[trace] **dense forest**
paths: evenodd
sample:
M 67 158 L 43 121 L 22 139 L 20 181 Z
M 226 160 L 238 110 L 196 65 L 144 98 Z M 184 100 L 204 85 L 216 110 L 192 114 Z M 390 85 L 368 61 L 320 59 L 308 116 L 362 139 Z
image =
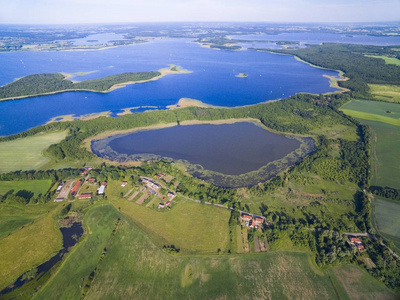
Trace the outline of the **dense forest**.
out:
M 77 82 L 73 82 L 65 78 L 65 75 L 58 73 L 35 74 L 24 77 L 4 86 L 0 87 L 0 100 L 10 98 L 25 97 L 50 93 L 79 90 L 85 90 L 101 92 L 107 91 L 113 86 L 117 84 L 146 80 L 148 80 L 161 75 L 161 72 L 130 72 L 113 75 L 102 78 Z
M 368 96 L 368 83 L 377 84 L 385 84 L 400 85 L 400 66 L 385 64 L 384 59 L 374 58 L 365 55 L 384 55 L 392 57 L 399 57 L 399 47 L 392 46 L 388 47 L 361 45 L 345 44 L 325 43 L 321 45 L 309 45 L 305 48 L 281 50 L 269 49 L 268 51 L 279 53 L 294 55 L 317 66 L 337 70 L 343 71 L 350 80 L 340 82 L 340 86 L 352 90 L 352 95 L 357 97 Z M 257 50 L 266 50 L 264 49 L 254 49 Z

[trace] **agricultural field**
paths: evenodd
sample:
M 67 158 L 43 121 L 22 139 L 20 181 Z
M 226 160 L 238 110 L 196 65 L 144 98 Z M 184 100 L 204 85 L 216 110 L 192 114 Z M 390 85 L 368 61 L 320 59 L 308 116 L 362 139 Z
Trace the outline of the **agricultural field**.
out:
M 0 172 L 4 173 L 5 172 L 20 170 L 25 170 L 38 169 L 45 166 L 46 164 L 50 162 L 50 158 L 46 157 L 43 152 L 51 145 L 59 142 L 65 138 L 67 133 L 65 132 L 53 132 L 51 133 L 45 133 L 10 141 L 0 142 Z
M 393 201 L 386 200 L 375 198 L 374 208 L 375 218 L 376 224 L 380 233 L 384 236 L 393 241 L 397 248 L 400 250 L 400 203 Z
M 339 295 L 338 299 L 365 300 L 373 300 L 377 299 L 384 300 L 393 300 L 397 299 L 398 295 L 391 291 L 383 284 L 377 281 L 363 269 L 353 265 L 340 265 L 332 268 L 326 273 L 331 274 L 332 282 L 336 287 Z
M 11 190 L 14 190 L 14 194 L 21 190 L 24 190 L 29 191 L 33 193 L 33 197 L 37 197 L 40 194 L 45 194 L 49 189 L 51 185 L 51 181 L 50 179 L 48 179 L 43 180 L 32 180 L 10 181 L 0 181 L 0 195 L 3 195 Z
M 400 86 L 392 85 L 372 84 L 368 84 L 369 88 L 370 88 L 370 92 L 374 97 L 375 99 L 384 101 L 400 103 Z
M 400 164 L 393 162 L 398 162 L 400 158 L 400 152 L 397 150 L 400 149 L 400 105 L 398 104 L 373 101 L 369 101 L 355 100 L 343 106 L 343 111 L 347 114 L 360 119 L 361 123 L 370 126 L 371 138 L 372 177 L 372 185 L 384 186 L 388 186 L 396 188 L 400 188 Z
M 20 275 L 34 267 L 44 262 L 56 253 L 61 249 L 62 243 L 62 236 L 53 217 L 52 212 L 14 231 L 9 235 L 0 239 L 0 290 L 10 284 Z

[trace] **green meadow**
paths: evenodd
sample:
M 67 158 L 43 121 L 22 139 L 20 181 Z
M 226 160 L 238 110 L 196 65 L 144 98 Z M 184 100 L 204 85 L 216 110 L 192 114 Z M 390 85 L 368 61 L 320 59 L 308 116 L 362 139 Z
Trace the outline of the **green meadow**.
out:
M 4 195 L 6 193 L 11 190 L 14 190 L 14 194 L 20 190 L 25 190 L 30 191 L 34 193 L 34 197 L 36 197 L 40 194 L 45 194 L 49 189 L 52 183 L 50 179 L 47 179 L 43 180 L 32 180 L 10 181 L 0 181 L 0 195 Z
M 339 299 L 348 300 L 373 300 L 377 299 L 384 300 L 397 299 L 397 295 L 389 290 L 385 285 L 375 280 L 365 270 L 353 265 L 341 265 L 329 269 L 327 273 L 331 275 L 332 282 L 337 290 Z
M 371 93 L 375 99 L 384 101 L 400 103 L 400 86 L 394 85 L 373 84 L 368 84 Z
M 378 228 L 380 233 L 381 233 L 386 237 L 394 242 L 397 248 L 400 250 L 400 203 L 393 201 L 386 200 L 375 198 L 374 209 L 376 224 Z
M 0 142 L 0 172 L 4 173 L 5 172 L 20 170 L 25 170 L 38 169 L 45 166 L 46 164 L 50 162 L 50 158 L 46 157 L 43 152 L 51 145 L 59 142 L 65 138 L 67 133 L 65 132 L 54 132 L 50 133 L 44 133 L 31 136 L 10 141 Z

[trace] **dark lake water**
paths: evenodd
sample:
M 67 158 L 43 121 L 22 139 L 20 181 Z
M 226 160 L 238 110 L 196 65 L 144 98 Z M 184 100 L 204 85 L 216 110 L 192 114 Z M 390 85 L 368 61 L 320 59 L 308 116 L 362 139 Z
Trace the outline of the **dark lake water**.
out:
M 143 106 L 155 106 L 163 110 L 167 105 L 176 104 L 181 97 L 195 98 L 209 104 L 230 107 L 248 105 L 285 97 L 301 92 L 322 93 L 336 91 L 329 86 L 329 80 L 321 75 L 325 74 L 337 76 L 337 72 L 315 68 L 298 61 L 294 57 L 253 51 L 228 51 L 214 50 L 202 47 L 187 39 L 166 39 L 147 43 L 95 51 L 31 52 L 0 53 L 0 85 L 8 84 L 16 78 L 38 73 L 67 72 L 67 73 L 97 71 L 88 75 L 75 77 L 76 80 L 92 79 L 124 72 L 151 71 L 166 67 L 170 64 L 178 65 L 194 72 L 189 74 L 170 75 L 156 81 L 128 86 L 110 93 L 72 92 L 5 102 L 0 102 L 0 135 L 8 135 L 20 132 L 45 123 L 55 116 L 71 114 L 82 115 L 106 111 L 117 113 L 125 108 Z M 248 73 L 247 79 L 234 77 L 239 73 Z M 142 111 L 147 108 L 137 110 Z
M 126 159 L 128 155 L 132 159 L 140 157 L 150 157 L 145 154 L 152 154 L 159 157 L 170 158 L 177 160 L 185 160 L 192 164 L 199 164 L 205 169 L 229 175 L 237 175 L 257 170 L 268 163 L 281 158 L 298 148 L 300 141 L 270 132 L 252 123 L 242 122 L 240 123 L 216 125 L 207 124 L 178 126 L 161 129 L 142 131 L 125 135 L 112 137 L 107 139 L 93 142 L 92 147 L 93 152 L 100 156 L 118 160 L 119 156 Z

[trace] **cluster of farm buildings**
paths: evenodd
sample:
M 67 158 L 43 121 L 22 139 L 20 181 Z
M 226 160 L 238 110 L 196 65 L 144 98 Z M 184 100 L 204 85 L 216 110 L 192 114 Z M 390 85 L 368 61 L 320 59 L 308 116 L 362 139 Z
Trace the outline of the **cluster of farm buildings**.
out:
M 357 251 L 361 252 L 366 249 L 364 245 L 360 239 L 356 237 L 350 237 L 349 239 L 349 243 L 353 246 L 354 246 L 359 250 Z
M 263 225 L 265 221 L 265 217 L 262 217 L 246 213 L 242 213 L 241 215 L 241 219 L 245 222 L 245 226 L 249 227 L 250 228 L 258 229 Z

